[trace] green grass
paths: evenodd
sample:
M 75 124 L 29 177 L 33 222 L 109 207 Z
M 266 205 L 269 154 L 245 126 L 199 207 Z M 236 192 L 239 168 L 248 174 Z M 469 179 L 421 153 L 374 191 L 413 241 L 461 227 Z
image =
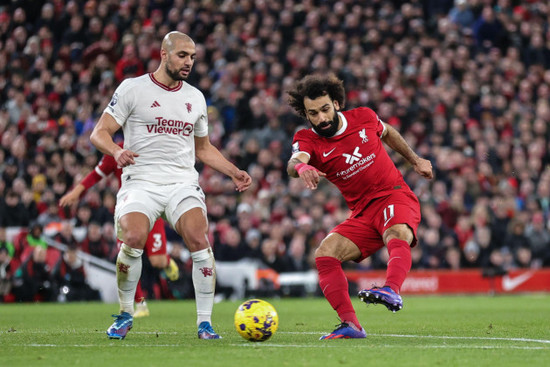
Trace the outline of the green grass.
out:
M 345 365 L 362 366 L 377 365 L 400 366 L 550 366 L 550 295 L 523 295 L 518 296 L 493 296 L 405 297 L 405 309 L 395 314 L 388 311 L 382 306 L 367 306 L 353 299 L 359 318 L 369 335 L 367 339 L 319 341 L 321 335 L 332 330 L 338 322 L 336 314 L 323 298 L 291 299 L 268 299 L 278 311 L 280 322 L 279 331 L 269 340 L 262 343 L 247 342 L 236 333 L 233 324 L 233 315 L 239 303 L 226 301 L 215 305 L 213 320 L 216 330 L 223 336 L 223 340 L 199 341 L 196 336 L 195 306 L 193 301 L 179 301 L 149 302 L 151 317 L 135 320 L 133 329 L 123 341 L 108 340 L 104 332 L 111 323 L 110 314 L 117 312 L 117 305 L 96 303 L 50 304 L 0 304 L 0 365 L 5 366 L 277 366 L 336 366 Z

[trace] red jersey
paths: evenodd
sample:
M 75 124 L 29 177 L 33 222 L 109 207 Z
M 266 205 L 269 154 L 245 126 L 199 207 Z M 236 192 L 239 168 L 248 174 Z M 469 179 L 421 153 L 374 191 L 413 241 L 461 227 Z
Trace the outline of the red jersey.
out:
M 117 166 L 116 160 L 112 156 L 105 154 L 100 161 L 96 166 L 93 171 L 88 174 L 81 182 L 86 189 L 87 190 L 103 179 L 103 178 L 108 176 L 114 172 L 118 180 L 120 188 L 121 180 L 122 168 Z M 123 143 L 122 142 L 117 144 L 122 147 Z
M 384 130 L 384 126 L 374 111 L 368 108 L 362 107 L 339 113 L 343 124 L 342 128 L 332 137 L 324 137 L 319 135 L 312 129 L 303 129 L 296 132 L 293 142 L 293 153 L 302 152 L 306 153 L 311 157 L 308 164 L 327 174 L 326 178 L 338 187 L 352 212 L 352 217 L 360 213 L 370 201 L 376 198 L 385 196 L 396 190 L 402 190 L 411 191 L 386 151 L 380 136 Z

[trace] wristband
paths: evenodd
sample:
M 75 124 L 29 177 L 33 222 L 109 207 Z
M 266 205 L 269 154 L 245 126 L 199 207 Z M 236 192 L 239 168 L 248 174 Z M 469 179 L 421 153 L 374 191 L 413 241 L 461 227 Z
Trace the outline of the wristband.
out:
M 294 166 L 294 167 L 298 174 L 299 175 L 301 175 L 304 171 L 309 170 L 314 170 L 316 169 L 312 166 L 305 163 L 299 163 Z

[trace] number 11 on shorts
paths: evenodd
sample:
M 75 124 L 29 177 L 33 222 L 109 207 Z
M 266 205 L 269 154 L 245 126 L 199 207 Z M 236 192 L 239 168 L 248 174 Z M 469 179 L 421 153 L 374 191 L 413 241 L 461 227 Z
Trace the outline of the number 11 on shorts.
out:
M 384 217 L 384 226 L 386 226 L 389 221 L 394 217 L 394 206 L 393 204 L 389 204 L 383 211 Z

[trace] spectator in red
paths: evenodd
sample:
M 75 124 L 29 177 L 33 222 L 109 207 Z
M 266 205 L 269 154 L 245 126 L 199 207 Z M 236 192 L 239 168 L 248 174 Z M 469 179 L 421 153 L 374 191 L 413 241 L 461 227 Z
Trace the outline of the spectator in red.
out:
M 131 77 L 135 77 L 144 74 L 144 66 L 142 61 L 137 58 L 137 54 L 135 46 L 132 44 L 127 44 L 124 48 L 123 54 L 120 60 L 116 63 L 115 72 L 115 76 L 118 82 L 120 82 L 127 78 Z

